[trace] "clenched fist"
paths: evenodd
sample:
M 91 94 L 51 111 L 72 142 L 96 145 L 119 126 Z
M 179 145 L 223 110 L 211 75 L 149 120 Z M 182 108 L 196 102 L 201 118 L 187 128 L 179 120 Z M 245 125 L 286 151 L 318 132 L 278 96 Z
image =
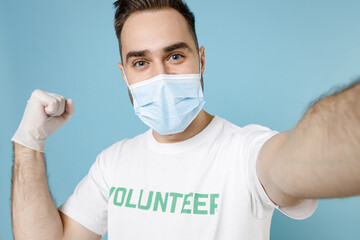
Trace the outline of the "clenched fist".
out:
M 22 120 L 15 134 L 11 140 L 17 143 L 40 152 L 44 152 L 45 148 L 45 141 L 48 136 L 53 133 L 67 122 L 74 112 L 74 105 L 72 99 L 66 100 L 64 97 L 54 93 L 49 93 L 38 89 L 33 91 L 29 100 L 28 101 Z

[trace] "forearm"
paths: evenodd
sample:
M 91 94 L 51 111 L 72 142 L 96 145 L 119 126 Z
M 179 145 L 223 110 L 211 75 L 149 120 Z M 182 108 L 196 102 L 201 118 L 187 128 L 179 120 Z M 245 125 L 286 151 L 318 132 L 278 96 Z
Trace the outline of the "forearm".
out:
M 298 124 L 289 132 L 287 141 L 278 153 L 272 166 L 272 178 L 283 191 L 295 197 L 308 198 L 323 198 L 344 197 L 356 195 L 360 195 L 360 85 L 359 83 L 346 90 L 323 99 L 312 106 L 306 113 Z
M 63 233 L 63 227 L 59 213 L 51 196 L 48 187 L 46 176 L 45 162 L 43 153 L 30 149 L 16 143 L 14 143 L 14 165 L 12 181 L 12 194 L 11 198 L 12 206 L 12 218 L 14 239 L 20 240 L 23 239 L 62 239 Z

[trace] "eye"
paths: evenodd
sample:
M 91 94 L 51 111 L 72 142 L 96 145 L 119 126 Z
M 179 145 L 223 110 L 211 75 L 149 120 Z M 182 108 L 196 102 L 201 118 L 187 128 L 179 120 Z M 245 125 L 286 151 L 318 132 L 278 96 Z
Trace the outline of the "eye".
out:
M 172 61 L 178 61 L 182 59 L 183 57 L 183 55 L 179 54 L 174 54 L 172 55 L 171 55 L 169 59 Z
M 144 61 L 138 61 L 134 63 L 134 66 L 138 68 L 144 67 L 147 63 Z

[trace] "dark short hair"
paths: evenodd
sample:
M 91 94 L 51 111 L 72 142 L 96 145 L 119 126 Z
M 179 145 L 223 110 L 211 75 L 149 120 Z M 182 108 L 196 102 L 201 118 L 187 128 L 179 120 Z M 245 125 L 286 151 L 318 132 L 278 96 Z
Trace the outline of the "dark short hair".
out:
M 116 33 L 119 43 L 120 57 L 121 55 L 121 33 L 125 22 L 129 16 L 133 13 L 140 11 L 152 10 L 156 10 L 166 8 L 171 8 L 177 10 L 185 19 L 187 23 L 190 32 L 195 42 L 195 45 L 198 49 L 198 43 L 195 28 L 195 17 L 188 7 L 186 3 L 181 0 L 118 0 L 113 3 L 116 10 L 114 20 L 114 25 Z

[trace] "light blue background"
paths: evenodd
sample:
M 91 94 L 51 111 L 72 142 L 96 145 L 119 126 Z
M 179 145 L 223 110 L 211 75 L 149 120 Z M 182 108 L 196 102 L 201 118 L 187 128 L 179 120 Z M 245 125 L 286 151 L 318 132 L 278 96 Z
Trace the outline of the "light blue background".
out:
M 11 239 L 10 198 L 10 187 L 12 148 L 10 139 L 20 123 L 27 100 L 34 89 L 38 88 L 51 92 L 56 92 L 74 100 L 76 113 L 66 125 L 48 139 L 46 153 L 50 188 L 58 206 L 72 193 L 76 185 L 85 175 L 99 152 L 116 141 L 139 134 L 147 129 L 134 114 L 128 97 L 126 87 L 116 64 L 119 60 L 117 40 L 113 28 L 113 14 L 112 1 L 77 0 L 55 1 L 44 0 L 20 1 L 0 1 L 0 107 L 1 111 L 0 126 L 0 238 Z M 224 0 L 220 1 L 199 0 L 188 2 L 196 17 L 199 42 L 206 47 L 205 96 L 207 102 L 204 109 L 241 126 L 251 123 L 258 123 L 279 131 L 288 130 L 296 124 L 311 101 L 333 88 L 347 84 L 360 75 L 360 1 L 329 1 L 325 0 L 309 1 L 238 1 Z M 312 217 L 303 221 L 292 220 L 275 210 L 271 230 L 271 239 L 302 239 L 360 239 L 359 217 L 360 213 L 360 197 L 353 197 L 345 199 L 320 200 L 318 208 Z

